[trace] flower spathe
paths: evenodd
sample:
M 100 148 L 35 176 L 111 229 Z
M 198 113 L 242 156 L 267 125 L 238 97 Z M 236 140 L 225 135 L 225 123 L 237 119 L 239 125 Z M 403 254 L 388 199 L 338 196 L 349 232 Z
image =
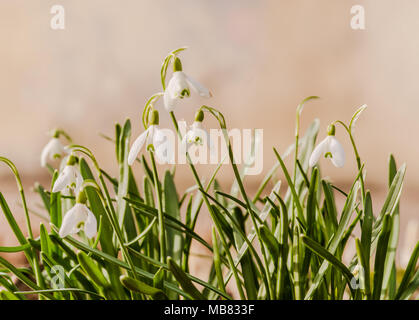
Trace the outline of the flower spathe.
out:
M 57 137 L 53 137 L 47 144 L 43 149 L 41 155 L 41 165 L 42 167 L 46 167 L 48 160 L 53 160 L 60 157 L 65 151 L 64 147 L 60 141 Z
M 145 144 L 147 146 L 151 144 L 153 145 L 156 151 L 160 150 L 159 145 L 163 143 L 164 135 L 158 125 L 150 125 L 134 142 L 131 147 L 128 157 L 128 165 L 132 165 Z M 156 154 L 159 155 L 159 153 Z
M 59 237 L 63 238 L 71 234 L 75 234 L 82 230 L 83 230 L 88 238 L 92 238 L 96 235 L 97 231 L 97 222 L 96 218 L 89 208 L 87 207 L 85 203 L 77 203 L 65 214 L 59 233 Z
M 207 98 L 211 97 L 210 91 L 197 81 L 192 78 L 186 74 L 182 71 L 175 71 L 172 76 L 163 95 L 164 105 L 167 111 L 173 111 L 175 107 L 178 100 L 190 96 L 190 87 L 197 93 L 201 96 Z
M 325 139 L 318 144 L 312 153 L 309 160 L 309 164 L 312 168 L 318 162 L 319 158 L 323 155 L 330 158 L 333 164 L 337 167 L 343 167 L 345 163 L 345 153 L 343 148 L 339 141 L 335 138 L 334 133 L 328 135 Z

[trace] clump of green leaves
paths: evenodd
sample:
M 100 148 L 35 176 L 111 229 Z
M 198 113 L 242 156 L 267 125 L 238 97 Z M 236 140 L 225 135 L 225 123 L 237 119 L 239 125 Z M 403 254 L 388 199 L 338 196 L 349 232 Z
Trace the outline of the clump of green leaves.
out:
M 282 155 L 274 148 L 275 163 L 252 196 L 244 184 L 246 169 L 236 166 L 228 134 L 224 135 L 235 180 L 229 193 L 222 191 L 216 179 L 221 163 L 215 169 L 210 179 L 205 183 L 188 156 L 188 164 L 197 185 L 181 194 L 177 190 L 174 170 L 162 172 L 156 165 L 152 148 L 137 161 L 141 164 L 142 182 L 137 182 L 132 168 L 127 163 L 131 134 L 131 121 L 116 125 L 114 141 L 118 171 L 114 174 L 105 171 L 89 149 L 80 145 L 70 145 L 71 151 L 77 155 L 88 205 L 99 223 L 96 239 L 89 239 L 81 232 L 79 237 L 71 236 L 60 238 L 58 232 L 65 212 L 75 204 L 75 196 L 50 191 L 58 175 L 58 170 L 51 170 L 51 186 L 35 186 L 45 208 L 42 214 L 46 221 L 40 227 L 39 236 L 35 237 L 18 170 L 9 159 L 0 158 L 11 170 L 16 178 L 26 218 L 27 237 L 17 223 L 4 197 L 0 192 L 0 206 L 19 244 L 13 247 L 0 247 L 0 252 L 24 253 L 28 267 L 18 268 L 0 256 L 0 299 L 25 299 L 31 294 L 43 299 L 233 299 L 233 294 L 226 289 L 232 281 L 239 299 L 410 299 L 419 285 L 419 272 L 417 265 L 419 254 L 419 242 L 412 254 L 410 261 L 401 278 L 397 276 L 398 271 L 395 260 L 399 228 L 399 201 L 406 169 L 405 165 L 398 167 L 392 155 L 389 160 L 389 183 L 387 197 L 379 213 L 374 215 L 371 195 L 365 184 L 365 168 L 357 150 L 352 130 L 363 108 L 356 112 L 348 125 L 338 120 L 348 134 L 353 147 L 358 170 L 349 190 L 343 190 L 321 175 L 319 167 L 309 167 L 309 158 L 313 150 L 319 129 L 319 121 L 315 120 L 300 138 L 300 118 L 304 103 L 318 97 L 308 97 L 297 107 L 296 142 Z M 190 274 L 189 267 L 192 241 L 197 241 L 210 251 L 212 259 L 208 278 L 200 279 Z M 207 210 L 213 222 L 211 244 L 195 231 L 199 214 Z M 227 129 L 227 124 L 221 112 L 209 106 L 199 108 L 217 120 L 221 129 Z M 183 49 L 173 51 L 164 61 L 161 73 L 164 90 L 168 66 Z M 148 115 L 154 109 L 153 105 L 162 94 L 156 94 L 149 99 L 144 110 L 143 120 L 146 128 Z M 355 243 L 356 251 L 349 264 L 343 264 L 342 257 L 351 240 Z M 294 158 L 292 170 L 288 169 L 283 159 L 293 153 Z M 12 280 L 12 275 L 27 286 L 27 290 L 21 291 Z M 278 170 L 283 172 L 286 182 L 273 181 Z M 343 197 L 345 201 L 342 210 L 337 210 L 336 197 Z M 174 111 L 170 111 L 174 129 L 179 130 Z M 353 236 L 357 226 L 360 231 L 357 237 Z M 266 190 L 272 182 L 272 190 Z

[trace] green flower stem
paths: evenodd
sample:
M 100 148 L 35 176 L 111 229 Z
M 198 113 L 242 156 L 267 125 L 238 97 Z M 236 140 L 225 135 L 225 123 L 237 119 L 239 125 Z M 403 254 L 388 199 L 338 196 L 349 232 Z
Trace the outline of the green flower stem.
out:
M 151 96 L 146 103 L 142 114 L 142 122 L 145 129 L 149 128 L 148 127 L 149 114 L 151 110 L 153 107 L 154 102 L 158 100 L 162 95 L 163 97 L 163 93 L 159 92 L 161 93 L 157 93 Z
M 333 123 L 338 123 L 344 127 L 348 134 L 354 151 L 356 159 L 358 170 L 358 171 L 361 170 L 362 165 L 361 162 L 361 161 L 356 144 L 353 137 L 351 130 L 346 124 L 339 120 L 338 120 Z M 361 186 L 362 199 L 362 203 L 364 204 L 365 196 L 365 188 L 363 176 L 361 173 L 359 177 L 360 178 Z
M 241 299 L 245 299 L 245 294 L 244 294 L 242 286 L 237 270 L 234 265 L 234 261 L 228 248 L 227 243 L 221 228 L 218 223 L 218 219 L 216 218 L 213 210 L 207 197 L 205 193 L 201 193 L 204 201 L 207 207 L 216 227 L 225 250 L 229 264 L 235 278 L 240 297 Z M 188 163 L 192 171 L 197 184 L 200 189 L 204 190 L 201 182 L 197 172 L 191 160 L 189 153 L 187 151 L 186 155 Z M 176 118 L 173 111 L 171 111 L 170 114 L 173 123 L 180 140 L 182 140 L 182 138 Z
M 150 157 L 152 164 L 153 175 L 156 195 L 158 204 L 158 225 L 159 231 L 160 253 L 160 262 L 165 263 L 167 259 L 166 252 L 166 234 L 164 222 L 164 218 L 162 204 L 162 192 L 160 184 L 158 177 L 158 174 L 153 151 L 149 150 Z

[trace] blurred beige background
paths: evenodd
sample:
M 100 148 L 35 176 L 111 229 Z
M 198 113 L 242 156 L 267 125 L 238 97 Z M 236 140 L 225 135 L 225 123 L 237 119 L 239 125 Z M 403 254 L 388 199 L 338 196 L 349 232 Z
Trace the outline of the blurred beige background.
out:
M 401 208 L 403 227 L 409 219 L 418 220 L 419 154 L 417 125 L 419 113 L 418 76 L 419 72 L 418 2 L 409 0 L 342 1 L 328 0 L 282 1 L 278 0 L 262 1 L 240 0 L 231 1 L 81 0 L 1 0 L 0 5 L 0 153 L 15 162 L 23 176 L 28 195 L 33 197 L 30 187 L 36 181 L 47 183 L 48 174 L 39 166 L 39 153 L 48 140 L 46 132 L 55 127 L 62 127 L 70 133 L 75 141 L 91 148 L 104 167 L 115 173 L 113 146 L 98 135 L 99 131 L 113 136 L 114 124 L 128 117 L 133 120 L 134 136 L 141 132 L 139 115 L 146 100 L 152 94 L 161 90 L 159 73 L 162 60 L 170 50 L 186 45 L 190 47 L 183 55 L 184 70 L 211 89 L 214 98 L 203 100 L 195 97 L 184 102 L 177 112 L 180 119 L 192 120 L 194 108 L 205 102 L 225 112 L 230 128 L 264 128 L 264 173 L 274 164 L 271 146 L 284 150 L 293 140 L 296 105 L 306 96 L 317 95 L 322 97 L 305 108 L 302 123 L 304 131 L 315 116 L 321 119 L 321 137 L 330 122 L 339 118 L 346 122 L 360 105 L 367 104 L 368 108 L 357 123 L 356 137 L 362 159 L 366 162 L 368 185 L 376 199 L 376 214 L 382 204 L 387 181 L 387 163 L 389 152 L 394 153 L 399 163 L 407 162 L 408 168 Z M 328 162 L 323 162 L 324 172 L 340 185 L 349 185 L 356 171 L 348 139 L 339 127 L 337 134 L 347 150 L 348 162 L 344 169 L 336 169 Z M 366 30 L 350 29 L 350 7 L 361 2 L 366 12 Z M 51 30 L 50 25 L 50 8 L 57 3 L 65 7 L 66 30 Z M 8 171 L 3 165 L 0 169 L 0 189 L 12 203 L 18 199 Z M 10 244 L 16 241 L 6 233 L 1 233 L 0 244 Z M 189 173 L 180 177 L 184 186 L 193 182 Z M 247 183 L 254 186 L 263 175 L 250 177 Z M 161 123 L 170 125 L 167 115 L 161 114 Z M 230 177 L 225 169 L 224 184 L 228 184 Z M 0 223 L 6 224 L 1 216 Z

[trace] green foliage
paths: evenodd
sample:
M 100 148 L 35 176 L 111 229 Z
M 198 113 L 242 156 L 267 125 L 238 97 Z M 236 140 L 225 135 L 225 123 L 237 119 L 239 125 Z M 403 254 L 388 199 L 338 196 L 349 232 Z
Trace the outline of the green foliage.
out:
M 321 175 L 320 166 L 308 167 L 319 129 L 319 121 L 315 120 L 300 138 L 299 121 L 304 103 L 318 97 L 308 97 L 297 108 L 296 141 L 282 155 L 274 148 L 275 163 L 253 195 L 245 185 L 246 167 L 242 170 L 234 163 L 231 141 L 224 135 L 234 177 L 230 193 L 223 192 L 216 179 L 221 162 L 205 185 L 187 154 L 188 164 L 196 183 L 182 194 L 177 187 L 174 171 L 164 171 L 155 164 L 153 147 L 136 160 L 142 164 L 131 167 L 127 163 L 131 134 L 131 121 L 116 125 L 114 142 L 118 169 L 115 175 L 104 170 L 89 149 L 79 145 L 69 147 L 79 158 L 78 162 L 88 206 L 100 224 L 96 239 L 88 239 L 81 231 L 78 237 L 70 236 L 60 239 L 59 232 L 65 214 L 75 203 L 75 194 L 51 193 L 52 186 L 36 186 L 48 221 L 37 230 L 32 230 L 24 193 L 17 169 L 9 159 L 0 158 L 12 171 L 16 179 L 26 216 L 27 238 L 19 226 L 4 197 L 0 192 L 0 207 L 19 244 L 11 247 L 0 247 L 0 252 L 24 254 L 27 260 L 27 269 L 18 268 L 0 256 L 0 299 L 27 299 L 27 294 L 35 294 L 41 299 L 209 299 L 411 299 L 419 285 L 419 272 L 417 268 L 419 249 L 418 244 L 403 275 L 399 278 L 395 258 L 399 228 L 399 203 L 406 167 L 397 168 L 394 156 L 389 160 L 389 187 L 386 199 L 378 216 L 374 217 L 371 194 L 366 188 L 366 169 L 360 158 L 352 133 L 354 125 L 365 106 L 356 111 L 348 126 L 340 121 L 334 121 L 345 129 L 353 146 L 357 168 L 350 190 L 343 190 Z M 204 280 L 189 274 L 192 241 L 200 243 L 210 252 L 209 273 Z M 204 211 L 209 212 L 213 225 L 208 230 L 213 238 L 210 244 L 196 230 L 198 216 Z M 163 88 L 165 88 L 168 66 L 184 48 L 173 51 L 164 61 L 161 73 Z M 221 130 L 228 128 L 224 116 L 214 108 L 203 106 L 199 109 L 207 112 L 219 122 Z M 155 94 L 148 100 L 142 119 L 146 128 L 149 113 L 162 94 Z M 352 240 L 357 251 L 346 265 L 341 257 Z M 12 274 L 29 288 L 20 292 L 11 279 Z M 291 170 L 286 165 L 284 159 L 295 151 Z M 284 176 L 286 185 L 274 179 L 280 168 Z M 53 186 L 59 171 L 50 170 Z M 344 200 L 343 209 L 337 207 L 337 197 Z M 175 115 L 171 112 L 174 128 L 179 130 Z M 361 235 L 352 237 L 357 226 Z M 141 176 L 142 171 L 141 184 L 134 177 Z

